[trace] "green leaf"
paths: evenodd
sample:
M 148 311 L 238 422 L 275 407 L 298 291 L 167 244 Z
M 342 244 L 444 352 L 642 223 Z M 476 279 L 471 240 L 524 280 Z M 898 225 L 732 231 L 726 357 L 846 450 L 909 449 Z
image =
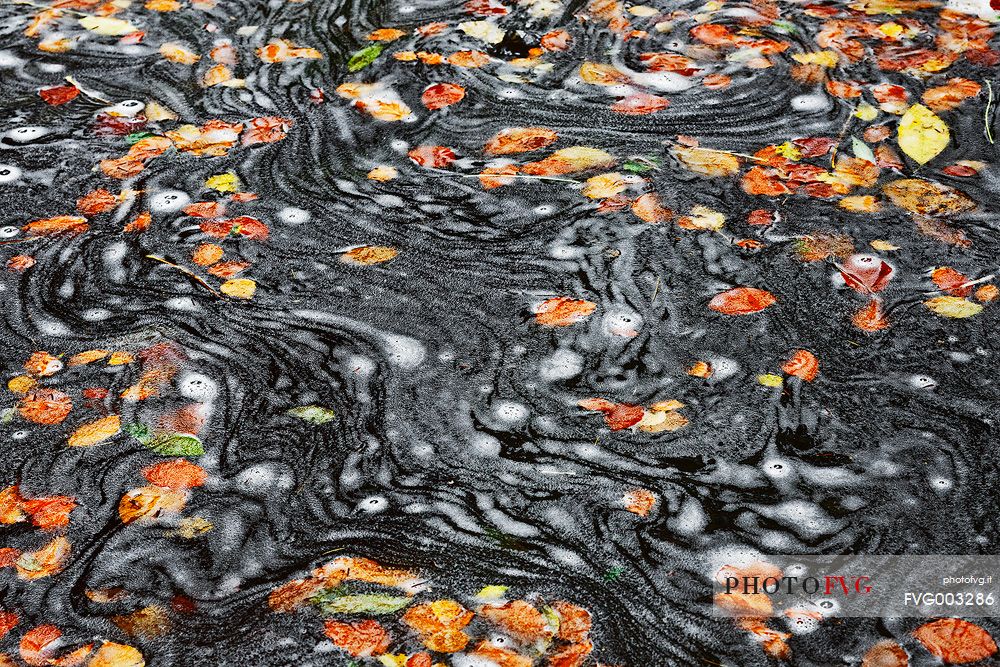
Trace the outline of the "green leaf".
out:
M 382 52 L 384 47 L 382 44 L 373 44 L 353 54 L 350 58 L 347 64 L 349 72 L 356 72 L 366 67 L 376 60 Z
M 126 136 L 126 143 L 130 146 L 145 138 L 157 136 L 150 132 L 135 132 L 137 133 L 132 133 Z
M 12 422 L 16 413 L 15 408 L 4 408 L 0 413 L 0 423 L 8 423 Z
M 628 159 L 623 166 L 623 170 L 633 173 L 645 173 L 652 170 L 658 170 L 661 163 L 659 158 L 651 156 L 635 156 Z
M 381 615 L 393 613 L 402 609 L 411 603 L 412 598 L 375 594 L 342 595 L 335 589 L 318 595 L 312 600 L 324 614 L 362 614 Z
M 852 151 L 855 157 L 876 164 L 877 160 L 871 148 L 864 142 L 855 137 L 852 137 Z
M 308 405 L 289 409 L 288 414 L 312 423 L 319 425 L 329 422 L 335 419 L 335 412 L 331 409 L 316 405 Z
M 798 30 L 797 26 L 790 22 L 785 20 L 779 20 L 772 23 L 771 27 L 779 32 L 790 34 L 797 32 Z
M 199 456 L 205 453 L 202 442 L 195 435 L 172 433 L 159 433 L 143 444 L 159 454 L 166 456 Z
M 126 425 L 124 429 L 128 433 L 139 442 L 144 445 L 149 445 L 153 437 L 149 427 L 144 424 L 138 423 Z

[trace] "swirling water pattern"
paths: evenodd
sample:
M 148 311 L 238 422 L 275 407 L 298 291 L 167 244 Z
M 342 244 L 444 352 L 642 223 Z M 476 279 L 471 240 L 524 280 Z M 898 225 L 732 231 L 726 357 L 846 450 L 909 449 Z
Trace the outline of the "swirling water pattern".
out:
M 855 665 L 878 640 L 898 641 L 919 665 L 935 661 L 911 636 L 914 618 L 827 623 L 785 637 L 786 653 L 711 613 L 711 566 L 748 553 L 997 553 L 995 311 L 989 289 L 995 267 L 998 178 L 992 102 L 997 55 L 991 12 L 963 18 L 965 47 L 940 47 L 942 7 L 933 2 L 792 3 L 432 2 L 193 0 L 160 3 L 67 1 L 3 4 L 0 26 L 2 277 L 5 381 L 0 471 L 24 498 L 72 497 L 68 526 L 42 527 L 30 508 L 2 517 L 3 546 L 17 559 L 64 535 L 72 550 L 51 575 L 34 578 L 26 564 L 0 569 L 0 607 L 19 621 L 0 641 L 12 664 L 36 664 L 89 642 L 134 645 L 149 665 L 347 665 L 315 612 L 276 613 L 267 605 L 270 591 L 342 555 L 420 572 L 437 596 L 469 602 L 484 585 L 508 585 L 512 598 L 570 601 L 591 611 L 593 653 L 567 665 L 766 665 L 778 657 L 796 665 Z M 808 137 L 832 137 L 842 155 L 877 159 L 882 179 L 816 195 L 788 176 L 767 175 L 787 191 L 775 197 L 747 188 L 747 169 L 788 166 L 761 148 L 784 145 L 783 160 L 806 160 Z M 932 107 L 950 128 L 950 145 L 925 166 L 899 155 L 896 134 L 901 111 L 957 77 L 983 86 L 953 107 Z M 606 150 L 617 166 L 513 175 L 495 189 L 477 178 L 485 167 L 535 161 L 570 145 Z M 945 217 L 887 199 L 879 187 L 902 178 L 928 179 L 962 191 L 976 205 Z M 215 121 L 242 125 L 242 143 L 221 128 L 201 145 L 181 141 L 132 163 L 107 164 L 158 137 Z M 511 127 L 548 128 L 560 142 L 525 155 L 485 156 L 484 143 Z M 207 473 L 179 502 L 143 471 L 182 453 Z M 83 216 L 86 231 L 39 232 L 32 221 L 78 215 L 76 201 L 101 188 L 115 196 L 110 208 Z M 756 313 L 721 313 L 714 296 L 741 285 L 766 290 L 777 302 Z M 204 452 L 157 452 L 134 431 L 138 424 L 199 436 Z M 73 409 L 54 425 L 21 408 L 44 387 L 67 395 Z M 679 157 L 696 142 L 737 165 L 720 179 L 689 169 Z M 957 56 L 936 69 L 917 57 L 895 69 L 878 61 L 895 44 Z M 24 651 L 25 632 L 45 624 L 58 626 L 67 644 L 40 658 Z M 66 446 L 78 427 L 116 415 L 123 425 L 93 447 Z M 558 296 L 590 302 L 566 327 L 544 323 L 544 312 Z M 460 85 L 465 97 L 439 110 L 419 103 L 426 88 L 439 82 Z M 653 223 L 629 211 L 643 190 L 678 214 Z M 161 495 L 146 516 L 129 520 L 121 498 L 140 487 Z M 643 428 L 655 403 L 676 399 L 675 429 Z M 228 270 L 212 273 L 191 254 L 204 243 L 222 246 Z M 688 57 L 696 72 L 651 69 L 643 53 Z M 152 607 L 161 631 L 130 632 L 121 617 Z M 780 369 L 798 349 L 819 358 L 817 377 Z M 602 171 L 619 174 L 606 196 L 583 196 L 580 185 Z M 893 273 L 865 286 L 862 264 L 876 251 Z M 882 82 L 903 85 L 910 97 L 898 108 L 871 93 Z M 389 261 L 345 261 L 345 253 L 363 247 L 395 249 Z M 851 325 L 866 303 L 882 308 L 889 327 Z M 612 104 L 652 96 L 667 108 L 621 114 Z M 962 311 L 983 307 L 971 317 L 942 317 L 923 303 L 936 296 Z M 254 119 L 280 119 L 278 134 L 247 144 Z M 316 51 L 264 63 L 268 43 Z M 729 35 L 714 45 L 692 31 L 699 25 L 729 26 Z M 420 146 L 447 146 L 458 159 L 410 158 Z M 435 61 L 468 50 L 484 55 L 482 67 Z M 881 199 L 858 213 L 838 204 L 848 193 Z M 819 32 L 837 18 L 858 24 L 820 44 Z M 384 49 L 365 67 L 348 67 L 351 57 L 380 42 Z M 886 45 L 850 32 L 863 24 L 901 41 Z M 490 666 L 484 658 L 437 653 L 443 664 Z M 377 116 L 378 103 L 407 105 L 399 122 Z M 836 61 L 826 68 L 794 59 L 825 49 Z M 129 27 L 83 27 L 87 16 L 129 21 Z M 945 286 L 929 272 L 952 266 L 963 278 Z M 836 94 L 826 82 L 851 80 L 865 93 Z M 162 45 L 178 44 L 200 60 L 165 57 Z M 76 96 L 54 104 L 38 92 L 59 87 Z M 227 210 L 191 215 L 195 202 L 221 202 Z M 372 30 L 404 30 L 397 40 L 372 41 Z M 560 30 L 569 38 L 563 47 L 537 48 Z M 723 230 L 698 220 L 699 213 L 726 217 Z M 73 356 L 92 349 L 110 353 L 88 364 Z M 480 20 L 506 37 L 475 37 Z M 391 649 L 397 654 L 420 650 L 412 638 Z M 396 170 L 394 179 L 371 177 L 380 165 Z M 612 67 L 594 74 L 580 71 L 585 62 Z M 771 225 L 746 224 L 762 208 Z M 884 124 L 893 138 L 865 133 Z M 787 45 L 775 53 L 756 39 Z M 584 410 L 597 397 L 611 405 Z

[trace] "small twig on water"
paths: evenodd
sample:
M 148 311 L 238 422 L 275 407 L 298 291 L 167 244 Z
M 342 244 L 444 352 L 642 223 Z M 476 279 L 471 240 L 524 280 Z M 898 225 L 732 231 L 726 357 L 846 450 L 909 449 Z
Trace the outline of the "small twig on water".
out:
M 995 144 L 990 125 L 991 125 L 990 118 L 992 104 L 994 99 L 994 95 L 991 83 L 988 79 L 985 81 L 988 91 L 988 98 L 984 114 L 984 131 L 987 138 L 991 144 Z
M 192 271 L 184 267 L 171 262 L 159 256 L 150 254 L 145 257 L 154 260 L 171 267 L 183 273 L 195 281 L 216 296 L 222 299 L 222 295 L 218 292 L 202 278 Z

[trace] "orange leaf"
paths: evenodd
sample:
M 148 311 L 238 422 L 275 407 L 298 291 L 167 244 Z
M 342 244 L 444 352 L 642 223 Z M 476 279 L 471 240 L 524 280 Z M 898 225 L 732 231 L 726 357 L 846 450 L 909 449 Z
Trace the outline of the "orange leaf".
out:
M 861 667 L 908 667 L 909 663 L 909 658 L 907 652 L 897 642 L 886 640 L 873 645 L 865 654 L 863 658 Z
M 647 517 L 656 503 L 656 497 L 653 493 L 646 489 L 636 489 L 625 494 L 623 498 L 624 503 L 627 510 L 640 516 Z
M 155 520 L 166 514 L 174 514 L 180 512 L 186 504 L 186 493 L 156 486 L 147 486 L 134 489 L 124 494 L 118 506 L 119 515 L 122 521 L 127 524 L 140 520 Z
M 36 551 L 21 554 L 14 565 L 20 578 L 30 580 L 51 576 L 62 570 L 71 552 L 71 546 L 67 538 L 59 536 Z
M 486 143 L 484 150 L 487 154 L 496 155 L 516 154 L 536 150 L 552 144 L 558 139 L 557 133 L 550 129 L 539 127 L 515 127 L 502 130 L 494 136 Z
M 631 207 L 632 212 L 639 218 L 645 222 L 650 223 L 657 223 L 669 221 L 673 216 L 673 211 L 662 206 L 657 193 L 646 193 L 637 198 Z
M 465 88 L 457 84 L 444 82 L 430 85 L 422 92 L 421 101 L 428 110 L 436 110 L 450 106 L 462 100 L 465 96 L 466 92 Z
M 143 469 L 143 475 L 154 485 L 176 490 L 188 489 L 204 485 L 207 477 L 206 471 L 202 467 L 181 458 L 175 460 L 158 463 Z
M 945 618 L 922 625 L 914 631 L 913 635 L 931 654 L 949 664 L 962 664 L 980 661 L 994 655 L 997 651 L 997 646 L 990 634 L 978 625 L 961 619 L 953 618 Z
M 50 218 L 37 220 L 27 223 L 21 230 L 33 236 L 76 235 L 87 231 L 88 227 L 86 218 L 77 216 L 57 216 Z
M 807 382 L 814 380 L 818 373 L 818 361 L 814 354 L 806 350 L 799 349 L 795 351 L 790 359 L 782 366 L 782 370 L 789 375 L 796 376 Z
M 536 320 L 539 324 L 549 326 L 568 326 L 584 320 L 596 310 L 597 304 L 590 301 L 565 297 L 555 297 L 546 300 L 537 306 L 534 311 Z
M 514 600 L 501 605 L 485 605 L 479 615 L 493 624 L 498 626 L 520 641 L 531 642 L 541 639 L 548 639 L 554 634 L 542 615 L 534 606 L 522 600 Z
M 26 395 L 17 405 L 18 412 L 28 420 L 38 424 L 49 425 L 59 424 L 66 419 L 73 407 L 70 397 L 66 394 L 56 390 L 45 388 L 39 388 Z
M 70 86 L 59 86 L 40 89 L 39 94 L 43 101 L 50 105 L 62 105 L 74 99 L 79 95 L 80 91 L 76 86 L 68 85 Z
M 88 193 L 83 197 L 77 200 L 77 210 L 85 216 L 91 216 L 109 211 L 115 208 L 119 203 L 118 197 L 106 189 L 98 189 Z
M 759 312 L 776 303 L 776 299 L 769 291 L 748 287 L 737 287 L 715 295 L 709 302 L 708 307 L 712 310 L 727 315 L 744 315 Z
M 120 432 L 121 424 L 119 415 L 111 415 L 104 418 L 84 424 L 77 428 L 69 438 L 68 445 L 72 447 L 90 447 L 110 438 Z
M 932 273 L 930 277 L 939 290 L 943 291 L 950 295 L 958 297 L 967 297 L 972 293 L 973 289 L 971 285 L 965 285 L 969 282 L 969 278 L 963 274 L 949 267 L 938 267 Z
M 388 650 L 390 643 L 390 636 L 381 624 L 373 620 L 346 622 L 329 619 L 324 622 L 325 633 L 332 641 L 336 645 L 355 657 L 366 657 L 384 654 Z
M 857 328 L 870 333 L 888 328 L 889 324 L 881 308 L 881 302 L 877 299 L 872 299 L 867 306 L 853 315 L 852 322 Z
M 70 513 L 77 505 L 75 499 L 69 496 L 53 496 L 48 497 L 29 499 L 23 499 L 23 505 L 25 509 L 31 516 L 33 525 L 44 530 L 51 530 L 68 526 Z

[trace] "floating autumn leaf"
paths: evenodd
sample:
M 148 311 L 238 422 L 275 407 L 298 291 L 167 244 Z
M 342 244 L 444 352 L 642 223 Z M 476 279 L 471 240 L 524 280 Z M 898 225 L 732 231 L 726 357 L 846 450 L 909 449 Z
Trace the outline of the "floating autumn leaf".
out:
M 451 148 L 444 146 L 421 145 L 413 149 L 408 152 L 408 156 L 417 164 L 424 167 L 435 168 L 442 168 L 446 167 L 456 160 L 457 156 Z
M 981 90 L 981 85 L 972 80 L 961 78 L 952 78 L 944 85 L 926 89 L 921 98 L 930 109 L 937 112 L 949 111 L 957 108 L 967 99 L 977 96 Z
M 584 62 L 579 69 L 579 74 L 582 80 L 589 84 L 611 86 L 630 82 L 629 76 L 619 70 L 612 65 L 600 64 L 592 62 Z
M 853 254 L 842 265 L 836 264 L 842 278 L 847 286 L 862 294 L 871 294 L 884 290 L 895 273 L 893 267 L 875 255 L 865 254 Z
M 274 143 L 285 138 L 290 128 L 294 123 L 291 119 L 274 116 L 269 116 L 250 119 L 246 131 L 242 134 L 241 143 L 245 147 L 265 143 Z
M 349 72 L 357 72 L 371 64 L 375 61 L 382 52 L 385 47 L 381 44 L 373 44 L 352 54 L 348 61 L 347 66 Z
M 55 374 L 63 368 L 62 362 L 57 358 L 45 351 L 38 351 L 33 353 L 23 365 L 24 370 L 30 374 L 39 377 L 47 377 Z
M 428 110 L 438 110 L 455 104 L 465 98 L 466 90 L 461 85 L 445 82 L 433 84 L 424 89 L 421 98 L 422 103 Z
M 51 576 L 61 571 L 64 567 L 71 552 L 71 544 L 65 537 L 59 536 L 54 539 L 36 551 L 21 554 L 14 563 L 15 568 L 19 577 L 26 580 L 32 580 Z
M 799 349 L 795 351 L 791 357 L 782 366 L 782 371 L 789 375 L 798 377 L 805 381 L 810 382 L 814 380 L 818 374 L 819 366 L 818 361 L 814 354 L 806 350 Z
M 944 217 L 953 216 L 976 208 L 976 203 L 961 191 L 942 184 L 922 179 L 911 178 L 897 180 L 883 185 L 883 191 L 893 204 L 910 212 L 925 216 Z
M 284 62 L 296 59 L 322 59 L 323 57 L 319 51 L 313 48 L 298 47 L 288 40 L 280 39 L 271 40 L 267 45 L 258 49 L 256 53 L 259 59 L 266 63 L 277 63 Z
M 69 525 L 71 511 L 76 508 L 77 504 L 74 498 L 69 496 L 50 496 L 37 498 L 21 498 L 21 505 L 30 516 L 32 525 L 47 531 L 63 528 Z
M 944 618 L 922 625 L 913 632 L 913 636 L 933 655 L 948 664 L 963 664 L 981 661 L 997 653 L 997 645 L 989 633 L 978 625 L 958 618 Z
M 86 667 L 145 667 L 145 662 L 141 652 L 130 646 L 107 641 L 93 654 Z
M 637 198 L 631 205 L 631 210 L 637 217 L 645 222 L 654 224 L 668 221 L 673 218 L 674 212 L 668 208 L 663 207 L 660 202 L 659 197 L 656 193 L 646 193 Z
M 534 308 L 535 319 L 539 324 L 547 326 L 568 326 L 584 320 L 596 310 L 597 304 L 590 301 L 565 297 L 554 297 L 544 301 Z
M 256 289 L 256 282 L 250 279 L 238 278 L 227 280 L 220 285 L 219 290 L 224 294 L 231 297 L 239 299 L 250 299 L 254 296 Z
M 189 489 L 204 485 L 207 478 L 207 473 L 202 467 L 184 459 L 180 458 L 175 460 L 158 463 L 143 469 L 143 475 L 153 485 L 175 490 Z
M 95 350 L 90 350 L 73 355 L 68 362 L 68 366 L 72 367 L 74 366 L 85 365 L 103 359 L 109 355 L 111 351 L 97 349 Z
M 889 327 L 889 323 L 882 310 L 881 302 L 877 299 L 872 299 L 867 305 L 852 316 L 852 321 L 853 325 L 862 330 L 871 333 L 885 329 Z
M 967 276 L 950 267 L 936 267 L 931 274 L 931 278 L 937 288 L 952 296 L 961 297 L 966 297 L 972 294 L 973 289 L 971 285 L 966 284 L 971 282 Z
M 81 425 L 69 436 L 68 447 L 90 447 L 106 440 L 119 433 L 121 428 L 120 416 L 116 415 L 112 415 Z
M 938 296 L 927 300 L 923 303 L 926 307 L 939 316 L 956 319 L 966 318 L 971 317 L 979 313 L 983 310 L 983 306 L 967 299 L 955 296 Z
M 185 493 L 158 486 L 146 486 L 130 490 L 122 498 L 118 507 L 119 515 L 123 523 L 128 524 L 139 520 L 148 521 L 154 521 L 163 516 L 179 513 L 186 504 L 187 497 Z
M 67 86 L 58 86 L 39 89 L 39 95 L 43 101 L 50 105 L 56 106 L 68 103 L 74 99 L 79 95 L 80 91 L 76 86 L 71 85 Z
M 335 413 L 331 409 L 316 405 L 308 405 L 294 408 L 288 410 L 288 414 L 317 425 L 321 425 L 335 419 Z
M 71 411 L 73 406 L 70 396 L 57 390 L 46 388 L 37 388 L 22 398 L 17 405 L 18 412 L 25 418 L 37 424 L 50 425 L 58 424 L 65 420 Z
M 99 35 L 116 36 L 120 36 L 135 32 L 137 29 L 134 25 L 125 20 L 107 16 L 86 16 L 79 19 L 80 25 L 86 29 Z
M 75 216 L 57 216 L 55 217 L 32 221 L 22 227 L 22 231 L 33 236 L 57 236 L 61 235 L 72 236 L 88 231 L 87 218 Z
M 397 256 L 398 252 L 395 248 L 384 246 L 361 246 L 353 249 L 346 252 L 341 255 L 341 260 L 347 263 L 359 265 L 373 265 L 383 263 L 389 261 Z
M 623 502 L 627 510 L 642 517 L 647 517 L 656 503 L 656 496 L 650 491 L 646 489 L 636 489 L 626 493 L 623 497 Z M 562 635 L 562 629 L 560 626 L 560 635 Z
M 950 132 L 946 124 L 928 108 L 919 104 L 910 107 L 900 119 L 897 134 L 897 142 L 901 150 L 919 164 L 925 164 L 943 151 L 950 141 Z
M 172 626 L 166 610 L 158 605 L 148 605 L 129 614 L 116 615 L 111 618 L 112 622 L 127 635 L 154 638 L 167 633 Z
M 678 226 L 684 229 L 695 230 L 701 230 L 720 231 L 723 227 L 725 223 L 725 216 L 721 213 L 705 206 L 699 205 L 695 205 L 691 210 L 688 216 L 679 217 L 677 221 Z
M 646 93 L 634 93 L 617 102 L 610 107 L 613 112 L 628 115 L 649 115 L 665 109 L 669 106 L 669 101 L 663 97 Z
M 712 310 L 727 315 L 745 315 L 759 312 L 776 303 L 777 299 L 768 291 L 749 287 L 738 287 L 716 294 L 709 302 L 708 307 Z
M 548 157 L 540 161 L 527 163 L 522 166 L 522 172 L 531 175 L 558 175 L 574 173 L 591 169 L 611 167 L 617 160 L 611 154 L 599 149 L 582 146 L 575 146 L 557 150 Z
M 436 601 L 413 606 L 403 615 L 402 620 L 420 635 L 424 646 L 433 651 L 444 653 L 453 653 L 464 649 L 471 638 L 461 630 L 473 619 L 474 615 L 455 600 L 436 600 Z
M 884 640 L 873 645 L 863 656 L 861 667 L 908 667 L 909 663 L 909 657 L 905 649 L 896 642 L 889 640 Z
M 381 655 L 388 650 L 391 640 L 390 635 L 380 623 L 370 619 L 361 621 L 345 622 L 329 619 L 324 622 L 324 631 L 334 644 L 355 657 L 365 657 Z
M 598 199 L 611 198 L 627 189 L 631 183 L 637 180 L 633 177 L 614 172 L 610 172 L 589 178 L 585 183 L 582 192 L 587 197 L 593 199 Z
M 54 625 L 42 625 L 29 630 L 22 638 L 19 645 L 19 653 L 23 661 L 33 667 L 42 667 L 50 665 L 72 667 L 83 662 L 92 649 L 92 645 L 86 645 L 64 655 L 56 658 L 57 651 L 64 648 L 64 643 L 61 639 L 63 633 Z
M 551 638 L 554 634 L 553 628 L 549 625 L 544 616 L 534 606 L 523 600 L 514 600 L 501 605 L 485 605 L 480 612 L 480 616 L 492 624 L 502 629 L 517 640 L 529 643 L 539 640 L 545 640 Z
M 732 175 L 738 172 L 741 164 L 738 157 L 724 151 L 685 146 L 677 144 L 672 149 L 672 153 L 684 167 L 693 172 L 710 177 L 719 177 Z
M 160 47 L 159 51 L 162 56 L 169 61 L 181 64 L 185 64 L 189 65 L 197 63 L 202 57 L 178 43 L 172 42 L 164 42 Z
M 367 177 L 371 180 L 381 182 L 385 182 L 393 179 L 398 176 L 398 172 L 394 167 L 386 165 L 379 165 L 368 172 Z
M 529 152 L 550 145 L 558 139 L 558 134 L 552 130 L 540 127 L 515 127 L 502 130 L 490 139 L 484 147 L 484 152 L 491 155 L 502 155 Z

